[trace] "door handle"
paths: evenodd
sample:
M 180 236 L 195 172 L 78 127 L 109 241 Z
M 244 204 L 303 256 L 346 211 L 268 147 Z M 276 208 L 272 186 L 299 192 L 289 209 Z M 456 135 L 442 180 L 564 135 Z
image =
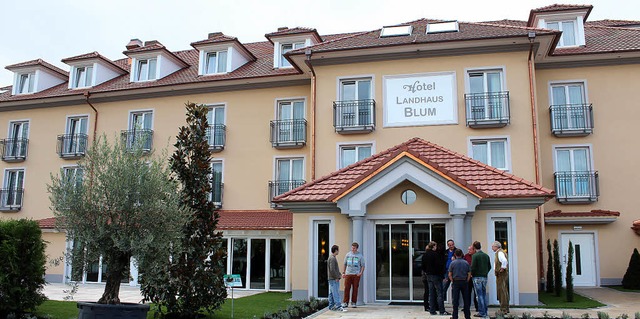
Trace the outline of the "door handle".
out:
M 567 262 L 567 256 L 565 253 L 563 256 L 563 264 L 566 264 Z

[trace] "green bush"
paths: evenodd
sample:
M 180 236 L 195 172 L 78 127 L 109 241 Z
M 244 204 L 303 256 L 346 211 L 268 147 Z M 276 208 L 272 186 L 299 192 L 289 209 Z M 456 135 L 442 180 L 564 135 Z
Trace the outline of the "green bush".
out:
M 550 293 L 554 292 L 554 286 L 553 265 L 553 258 L 550 239 L 548 239 L 547 242 L 547 246 L 548 260 L 547 264 L 546 285 L 546 292 Z
M 573 258 L 574 250 L 573 245 L 571 241 L 569 241 L 568 256 L 568 262 L 566 268 L 566 298 L 568 302 L 573 302 L 574 300 L 574 296 L 573 275 Z
M 11 313 L 17 318 L 23 318 L 26 313 L 32 311 L 46 299 L 42 292 L 46 282 L 44 278 L 46 258 L 45 253 L 45 243 L 42 238 L 42 234 L 37 222 L 23 219 L 19 220 L 0 221 L 0 268 L 0 318 L 5 318 Z
M 557 240 L 554 240 L 553 246 L 554 274 L 554 283 L 555 293 L 556 297 L 561 295 L 562 287 L 562 278 L 560 258 L 559 249 L 559 245 Z
M 625 289 L 640 289 L 640 255 L 636 247 L 632 255 L 627 270 L 622 280 L 622 284 Z

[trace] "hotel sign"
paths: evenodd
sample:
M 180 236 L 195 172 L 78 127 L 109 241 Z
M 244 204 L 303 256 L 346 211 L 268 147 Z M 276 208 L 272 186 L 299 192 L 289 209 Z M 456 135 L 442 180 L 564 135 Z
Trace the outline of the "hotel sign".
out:
M 441 72 L 439 73 L 430 73 L 403 75 L 383 76 L 383 85 L 384 103 L 383 107 L 385 127 L 457 124 L 457 96 L 455 72 Z

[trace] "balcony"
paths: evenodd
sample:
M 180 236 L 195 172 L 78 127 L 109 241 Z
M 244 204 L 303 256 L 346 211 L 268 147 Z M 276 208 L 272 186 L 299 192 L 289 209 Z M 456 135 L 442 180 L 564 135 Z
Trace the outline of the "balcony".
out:
M 20 211 L 22 206 L 24 189 L 14 189 L 10 188 L 8 189 L 0 189 L 0 211 L 5 212 L 15 212 Z
M 278 149 L 295 148 L 301 148 L 306 144 L 307 128 L 307 121 L 304 119 L 297 119 L 293 120 L 273 120 L 270 124 L 270 141 L 273 147 Z
M 271 202 L 273 198 L 305 184 L 307 182 L 304 180 L 278 180 L 274 181 L 269 181 L 268 188 L 269 186 L 269 202 Z
M 211 200 L 216 208 L 221 208 L 222 206 L 223 192 L 224 188 L 224 184 L 219 180 L 214 178 L 212 185 Z
M 334 117 L 334 123 L 335 131 L 340 134 L 347 134 L 370 133 L 375 129 L 375 101 L 371 99 L 366 100 L 333 101 Z
M 466 117 L 467 126 L 474 128 L 488 128 L 503 127 L 509 124 L 510 122 L 509 91 L 503 92 L 479 93 L 473 93 L 465 94 L 466 111 L 467 119 Z
M 2 153 L 2 160 L 6 162 L 21 162 L 26 160 L 29 140 L 25 138 L 9 138 L 0 140 L 0 146 Z
M 226 140 L 226 126 L 223 124 L 215 124 L 208 127 L 206 131 L 206 135 L 209 145 L 209 149 L 213 152 L 219 152 L 223 150 L 225 146 Z
M 556 199 L 559 203 L 568 204 L 580 204 L 596 202 L 598 200 L 599 192 L 599 180 L 597 171 L 571 171 L 569 172 L 558 172 L 554 173 L 556 194 Z
M 132 151 L 134 150 L 141 149 L 145 153 L 152 151 L 153 134 L 153 130 L 147 129 L 136 129 L 134 130 L 124 130 L 121 132 L 121 136 L 128 150 Z
M 87 134 L 65 134 L 63 135 L 58 135 L 57 140 L 57 152 L 60 158 L 67 159 L 78 159 L 84 157 L 86 152 L 88 138 Z
M 592 104 L 568 104 L 564 105 L 551 105 L 549 109 L 550 111 L 551 131 L 556 137 L 579 136 L 586 136 L 593 133 L 593 128 L 594 126 Z

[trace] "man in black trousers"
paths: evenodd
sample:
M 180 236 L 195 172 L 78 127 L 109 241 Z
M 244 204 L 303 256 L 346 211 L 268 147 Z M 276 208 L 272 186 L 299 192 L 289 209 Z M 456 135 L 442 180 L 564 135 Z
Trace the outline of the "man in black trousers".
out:
M 446 312 L 444 306 L 442 284 L 443 271 L 444 267 L 441 255 L 436 252 L 437 245 L 434 241 L 428 242 L 422 261 L 422 271 L 426 274 L 429 291 L 429 310 L 431 315 L 436 315 L 439 309 L 440 315 L 449 315 L 450 313 Z
M 460 293 L 462 293 L 464 306 L 463 309 L 465 319 L 471 319 L 470 308 L 470 293 L 468 284 L 471 279 L 471 273 L 469 264 L 463 259 L 463 251 L 457 248 L 454 253 L 455 257 L 455 260 L 451 262 L 448 272 L 448 277 L 452 284 L 453 310 L 453 314 L 452 319 L 458 319 L 458 311 L 460 299 Z

